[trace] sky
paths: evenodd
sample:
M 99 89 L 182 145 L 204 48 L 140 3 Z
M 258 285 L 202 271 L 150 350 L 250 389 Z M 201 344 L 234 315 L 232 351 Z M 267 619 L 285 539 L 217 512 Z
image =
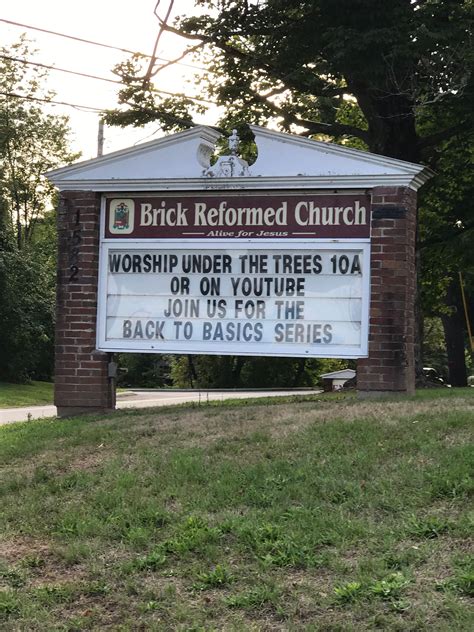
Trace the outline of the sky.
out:
M 148 54 L 152 52 L 158 29 L 158 19 L 152 14 L 157 0 L 82 0 L 78 2 L 68 2 L 64 0 L 15 0 L 1 5 L 0 18 L 11 21 Z M 33 41 L 37 51 L 32 61 L 111 79 L 115 78 L 111 71 L 116 64 L 127 59 L 128 55 L 122 52 L 79 42 L 0 21 L 0 45 L 7 47 L 18 40 L 23 32 Z M 51 70 L 46 87 L 56 92 L 55 100 L 100 108 L 111 108 L 117 105 L 116 95 L 120 86 L 109 83 Z M 70 117 L 72 149 L 82 152 L 82 160 L 97 156 L 98 114 L 58 105 L 51 110 Z M 198 70 L 187 65 L 200 65 L 189 55 L 183 62 L 172 66 L 158 75 L 155 88 L 197 96 L 197 88 L 191 83 Z M 160 135 L 157 124 L 152 124 L 138 129 L 128 128 L 105 127 L 104 153 L 122 149 L 143 141 L 148 141 Z M 158 56 L 167 59 L 174 59 L 179 56 L 185 45 L 182 39 L 169 33 L 164 33 L 160 41 Z M 173 15 L 195 13 L 194 0 L 175 0 Z M 165 15 L 170 0 L 161 0 L 158 9 L 161 16 Z M 213 123 L 212 114 L 198 122 Z

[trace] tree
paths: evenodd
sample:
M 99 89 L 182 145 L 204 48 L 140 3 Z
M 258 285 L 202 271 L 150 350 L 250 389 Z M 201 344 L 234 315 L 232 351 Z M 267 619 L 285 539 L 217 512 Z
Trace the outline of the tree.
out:
M 161 29 L 175 33 L 192 43 L 191 51 L 201 50 L 210 72 L 199 80 L 201 95 L 214 100 L 227 109 L 222 123 L 275 121 L 283 129 L 298 129 L 307 135 L 327 135 L 337 140 L 354 137 L 364 142 L 372 152 L 416 162 L 429 156 L 431 148 L 443 140 L 473 129 L 469 110 L 473 95 L 472 62 L 472 4 L 464 0 L 330 0 L 267 0 L 263 2 L 244 0 L 199 0 L 196 4 L 212 10 L 214 15 L 183 17 L 172 27 L 162 20 Z M 166 128 L 191 126 L 196 105 L 181 97 L 163 99 L 153 90 L 153 80 L 161 69 L 154 57 L 149 61 L 136 58 L 116 69 L 127 85 L 120 95 L 121 110 L 109 112 L 108 121 L 117 124 L 142 124 L 156 119 Z M 422 135 L 418 123 L 427 109 L 446 112 L 451 110 L 457 114 L 444 128 Z M 345 123 L 340 117 L 357 104 L 364 119 Z
M 21 249 L 30 242 L 36 224 L 50 206 L 54 187 L 43 174 L 47 171 L 71 162 L 80 155 L 71 152 L 68 147 L 68 137 L 69 131 L 67 117 L 45 113 L 45 106 L 38 103 L 48 102 L 54 94 L 43 89 L 48 73 L 38 67 L 32 67 L 23 62 L 30 59 L 34 52 L 24 38 L 10 48 L 0 48 L 0 195 L 3 199 L 16 237 L 17 247 Z
M 458 272 L 463 272 L 468 281 L 474 273 L 474 260 L 472 256 L 474 225 L 472 202 L 474 195 L 474 174 L 471 166 L 474 158 L 474 149 L 468 137 L 444 142 L 441 146 L 436 163 L 438 175 L 426 188 L 421 198 L 420 209 L 420 242 L 422 258 L 421 290 L 424 313 L 428 316 L 438 316 L 442 320 L 446 344 L 449 382 L 454 386 L 465 386 L 467 378 L 465 360 L 467 333 L 464 311 L 462 304 Z
M 51 377 L 54 345 L 55 266 L 56 251 L 55 214 L 53 210 L 53 187 L 44 176 L 44 172 L 72 161 L 77 155 L 69 152 L 67 140 L 68 130 L 66 118 L 47 114 L 37 103 L 51 99 L 53 95 L 41 89 L 46 77 L 42 71 L 29 69 L 24 61 L 32 56 L 29 45 L 23 39 L 10 49 L 0 48 L 0 324 L 0 380 L 24 381 L 33 377 L 44 379 Z

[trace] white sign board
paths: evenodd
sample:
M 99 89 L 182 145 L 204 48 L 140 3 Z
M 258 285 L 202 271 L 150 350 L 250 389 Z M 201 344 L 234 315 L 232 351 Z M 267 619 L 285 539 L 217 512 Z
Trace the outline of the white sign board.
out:
M 104 239 L 101 246 L 97 345 L 100 350 L 180 354 L 259 355 L 269 356 L 358 358 L 367 356 L 370 263 L 369 240 L 309 241 L 284 240 L 266 242 L 245 240 L 136 240 L 120 239 Z

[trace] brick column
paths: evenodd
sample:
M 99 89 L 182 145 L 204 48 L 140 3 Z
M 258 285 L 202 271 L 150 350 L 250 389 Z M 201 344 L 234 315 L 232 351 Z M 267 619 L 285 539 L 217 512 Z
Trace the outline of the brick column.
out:
M 55 401 L 59 416 L 63 416 L 89 412 L 110 410 L 115 408 L 115 393 L 108 380 L 108 358 L 106 353 L 96 351 L 97 290 L 98 274 L 100 210 L 100 195 L 92 192 L 71 191 L 62 193 L 58 211 L 58 248 L 55 377 Z
M 414 347 L 416 279 L 415 262 L 416 210 L 416 192 L 404 187 L 376 187 L 372 193 L 371 246 L 371 291 L 369 321 L 369 358 L 357 361 L 357 388 L 360 395 L 405 393 L 412 394 L 415 388 L 415 366 Z

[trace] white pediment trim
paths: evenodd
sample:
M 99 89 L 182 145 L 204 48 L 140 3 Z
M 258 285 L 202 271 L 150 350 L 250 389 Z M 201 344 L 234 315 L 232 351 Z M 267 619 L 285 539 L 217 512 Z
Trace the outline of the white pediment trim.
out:
M 137 166 L 142 158 L 151 162 L 156 157 L 158 164 L 149 165 L 157 174 L 164 167 L 163 162 L 171 157 L 180 160 L 181 164 L 175 167 L 183 172 L 190 168 L 193 176 L 197 175 L 204 169 L 210 167 L 210 159 L 215 150 L 215 145 L 221 134 L 212 128 L 204 126 L 197 126 L 189 130 L 173 134 L 99 157 L 75 163 L 65 167 L 50 171 L 45 175 L 56 184 L 71 179 L 76 181 L 92 179 L 94 174 L 98 172 L 102 175 L 101 179 L 115 179 L 123 166 L 129 169 L 132 177 L 137 170 Z M 187 177 L 184 172 L 182 177 Z
M 423 166 L 329 143 L 311 140 L 297 135 L 287 134 L 252 125 L 258 152 L 257 160 L 248 168 L 240 170 L 210 169 L 210 160 L 221 134 L 212 128 L 200 126 L 90 160 L 84 161 L 46 173 L 47 177 L 61 190 L 120 191 L 159 191 L 247 189 L 366 189 L 378 186 L 405 186 L 417 190 L 433 173 Z M 241 160 L 232 156 L 228 159 Z
M 302 136 L 289 134 L 254 125 L 248 125 L 254 134 L 258 150 L 258 157 L 252 168 L 252 175 L 259 175 L 259 171 L 265 171 L 265 163 L 273 162 L 277 159 L 284 160 L 284 146 L 300 149 L 300 158 L 312 156 L 316 163 L 316 155 L 320 156 L 320 164 L 324 159 L 333 159 L 335 167 L 339 163 L 341 167 L 345 167 L 350 169 L 354 167 L 365 174 L 417 174 L 425 168 L 421 165 L 343 146 L 338 144 L 312 140 Z M 278 144 L 281 152 L 275 155 L 274 151 Z M 324 169 L 321 163 L 318 168 Z

